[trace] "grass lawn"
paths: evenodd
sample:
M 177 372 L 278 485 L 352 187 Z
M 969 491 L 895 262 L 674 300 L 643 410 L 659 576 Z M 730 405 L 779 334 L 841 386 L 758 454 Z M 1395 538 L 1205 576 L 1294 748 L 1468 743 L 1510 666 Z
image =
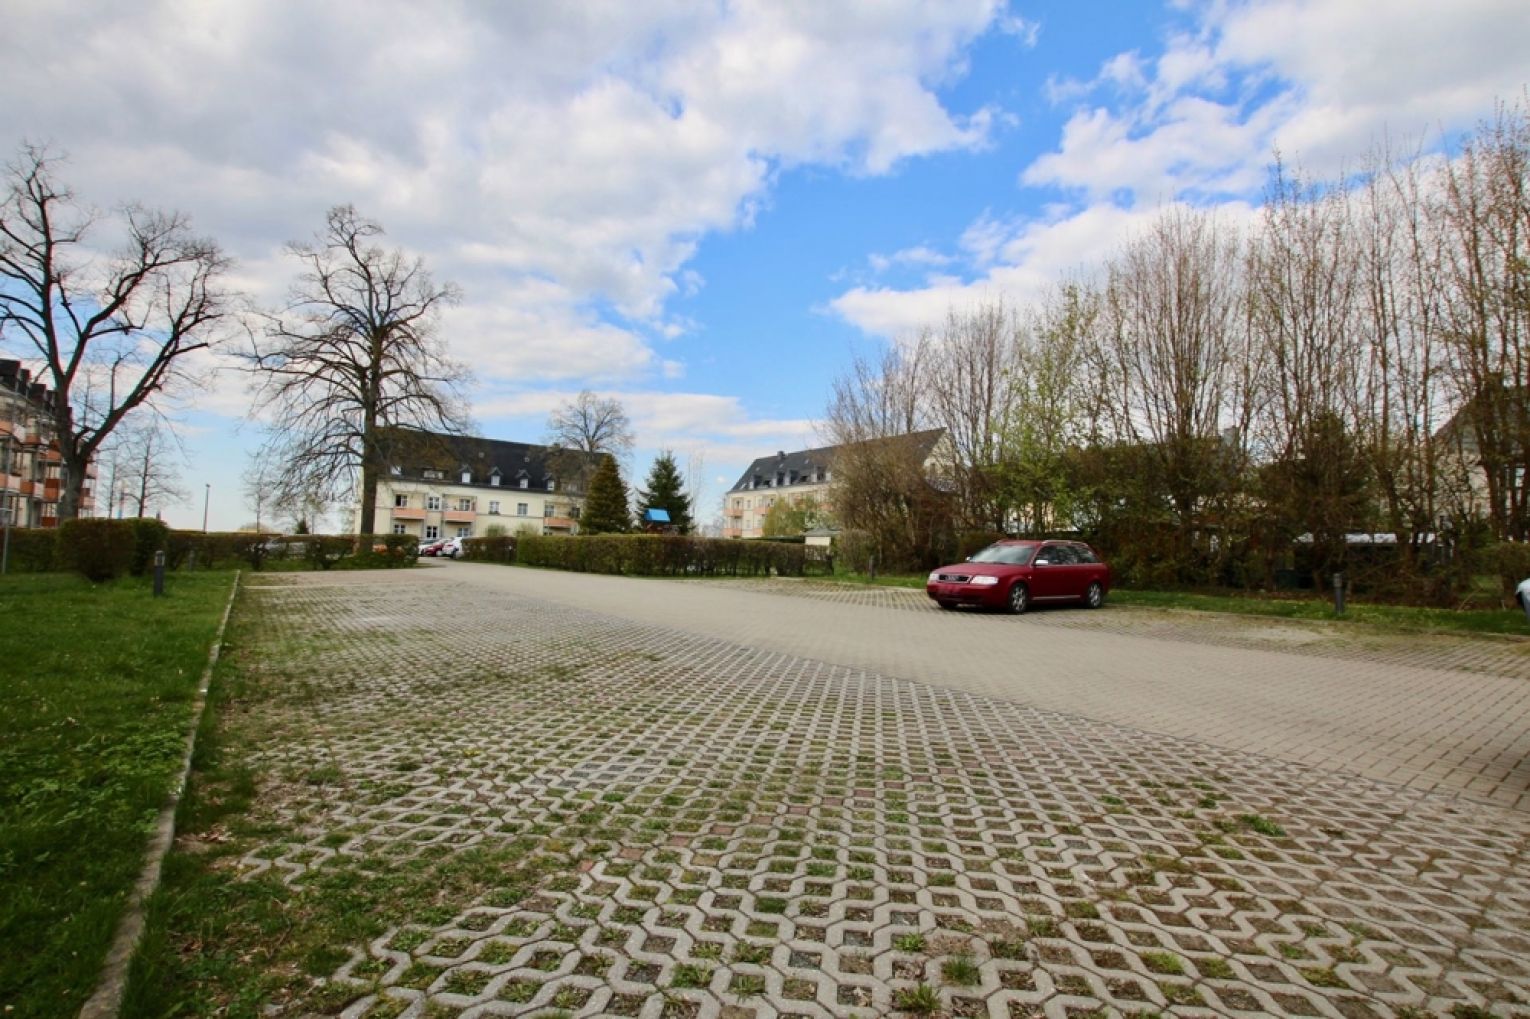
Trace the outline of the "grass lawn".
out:
M 233 581 L 232 572 L 170 574 L 164 598 L 154 598 L 147 578 L 95 585 L 71 574 L 16 574 L 0 577 L 0 613 L 8 632 L 0 659 L 0 946 L 0 996 L 7 1017 L 74 1017 L 92 991 L 124 904 L 139 873 L 150 828 L 176 776 L 197 685 Z

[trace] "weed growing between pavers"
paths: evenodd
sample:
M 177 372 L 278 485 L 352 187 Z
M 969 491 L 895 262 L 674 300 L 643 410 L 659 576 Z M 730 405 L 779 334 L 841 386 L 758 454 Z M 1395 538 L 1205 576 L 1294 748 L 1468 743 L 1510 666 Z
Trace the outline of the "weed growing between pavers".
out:
M 262 981 L 232 1012 L 274 999 L 286 1010 L 453 1015 L 480 1004 L 513 1014 L 693 1014 L 708 1002 L 733 1019 L 794 1014 L 826 1001 L 847 1017 L 886 1014 L 902 1003 L 954 1015 L 1037 1012 L 1057 993 L 1078 996 L 1069 1009 L 1145 1015 L 1170 1006 L 1387 1015 L 1410 996 L 1439 1007 L 1481 1007 L 1524 994 L 1524 877 L 1517 853 L 1530 831 L 1513 815 L 1494 815 L 1495 832 L 1429 798 L 1311 775 L 1295 768 L 1113 727 L 536 605 L 441 599 L 424 609 L 440 634 L 402 648 L 372 644 L 367 628 L 400 593 L 371 580 L 341 588 L 272 592 L 260 635 L 306 651 L 302 661 L 267 651 L 246 662 L 245 689 L 224 706 L 230 759 L 243 754 L 252 803 L 207 818 L 227 835 L 196 858 L 222 899 L 189 897 L 175 949 L 234 960 L 209 986 L 231 986 L 235 967 Z M 523 854 L 453 880 L 454 867 L 497 846 Z M 527 868 L 513 883 L 497 882 L 497 868 Z M 324 630 L 305 646 L 298 625 Z M 1484 907 L 1481 889 L 1505 890 Z

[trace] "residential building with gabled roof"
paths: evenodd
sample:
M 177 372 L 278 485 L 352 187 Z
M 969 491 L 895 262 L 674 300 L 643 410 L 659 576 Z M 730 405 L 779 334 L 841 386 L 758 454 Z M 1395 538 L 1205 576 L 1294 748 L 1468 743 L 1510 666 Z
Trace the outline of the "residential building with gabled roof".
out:
M 375 526 L 380 533 L 409 534 L 424 540 L 453 537 L 482 537 L 497 527 L 505 533 L 576 534 L 583 505 L 582 469 L 593 456 L 534 444 L 480 437 L 398 430 L 388 439 L 388 465 L 378 483 Z
M 724 497 L 724 537 L 745 538 L 762 537 L 765 518 L 771 507 L 783 499 L 790 505 L 801 505 L 811 500 L 822 516 L 832 516 L 831 491 L 835 458 L 843 446 L 828 446 L 791 452 L 782 451 L 754 460 Z M 946 435 L 945 429 L 937 428 L 892 438 L 913 443 L 921 461 L 934 465 Z

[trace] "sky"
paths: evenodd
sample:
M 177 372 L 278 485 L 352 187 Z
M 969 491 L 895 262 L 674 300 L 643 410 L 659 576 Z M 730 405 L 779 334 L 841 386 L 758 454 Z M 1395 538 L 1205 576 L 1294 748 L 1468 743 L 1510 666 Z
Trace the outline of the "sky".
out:
M 1171 0 L 1167 3 L 967 0 L 578 3 L 241 0 L 46 3 L 0 0 L 0 150 L 10 160 L 25 139 L 67 156 L 60 173 L 83 199 L 106 211 L 129 201 L 182 212 L 236 260 L 229 284 L 256 306 L 278 306 L 296 274 L 286 244 L 313 238 L 330 206 L 350 203 L 465 295 L 439 322 L 450 352 L 473 368 L 472 408 L 479 435 L 540 442 L 549 412 L 585 387 L 623 402 L 637 434 L 627 480 L 641 484 L 657 451 L 671 449 L 690 480 L 703 522 L 717 516 L 722 495 L 754 457 L 817 445 L 833 378 L 861 355 L 983 300 L 1029 301 L 1064 276 L 1085 272 L 1175 202 L 1246 217 L 1259 200 L 1274 154 L 1320 177 L 1352 170 L 1378 144 L 1438 152 L 1527 88 L 1530 6 L 1521 0 Z M 224 529 L 255 519 L 242 479 L 261 436 L 245 376 L 226 370 L 169 408 L 185 444 L 184 501 L 162 507 L 171 525 Z

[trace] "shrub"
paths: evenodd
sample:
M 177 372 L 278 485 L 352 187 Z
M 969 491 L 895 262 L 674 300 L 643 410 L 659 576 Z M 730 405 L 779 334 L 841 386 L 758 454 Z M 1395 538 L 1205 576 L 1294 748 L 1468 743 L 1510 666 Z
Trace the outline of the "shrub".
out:
M 525 536 L 519 542 L 516 551 L 517 562 L 526 565 L 595 573 L 643 575 L 774 575 L 801 576 L 804 571 L 804 545 L 798 544 L 699 538 L 675 535 Z
M 150 518 L 136 518 L 124 522 L 131 526 L 134 534 L 135 546 L 129 571 L 135 576 L 142 576 L 152 570 L 155 552 L 166 551 L 170 529 L 161 520 Z
M 347 536 L 313 535 L 307 537 L 304 544 L 304 557 L 313 569 L 329 569 L 351 552 L 354 544 L 353 539 Z
M 956 536 L 955 558 L 959 560 L 964 560 L 978 551 L 1008 537 L 1005 533 L 998 531 L 977 530 L 962 532 Z
M 875 549 L 874 539 L 870 531 L 847 529 L 842 531 L 834 538 L 833 553 L 836 564 L 842 569 L 854 573 L 864 573 L 868 571 Z
M 389 534 L 358 535 L 354 540 L 356 551 L 354 555 L 344 560 L 343 567 L 355 569 L 396 568 L 413 566 L 417 559 L 418 539 L 411 535 Z
M 516 562 L 517 538 L 501 534 L 467 539 L 463 541 L 464 558 L 473 561 L 511 563 Z
M 9 531 L 7 571 L 29 573 L 46 572 L 60 568 L 58 553 L 58 531 L 54 529 L 11 527 Z
M 96 582 L 113 579 L 128 572 L 132 565 L 136 549 L 136 535 L 131 522 L 101 518 L 66 520 L 58 530 L 60 560 L 65 567 L 73 570 Z

